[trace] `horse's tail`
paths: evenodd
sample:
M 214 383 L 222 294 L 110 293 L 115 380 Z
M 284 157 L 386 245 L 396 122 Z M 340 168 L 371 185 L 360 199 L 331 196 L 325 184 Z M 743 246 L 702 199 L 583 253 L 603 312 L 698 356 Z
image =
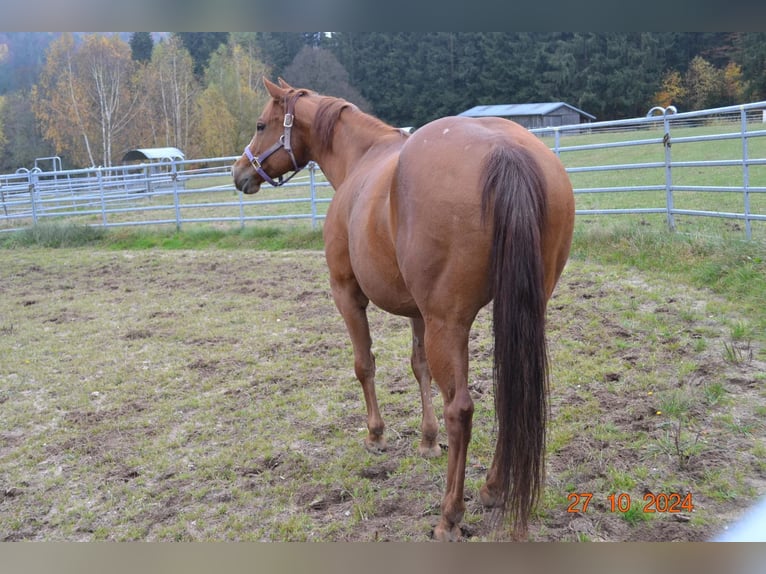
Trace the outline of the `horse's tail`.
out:
M 493 292 L 494 370 L 495 402 L 498 436 L 495 459 L 497 475 L 501 488 L 500 499 L 503 515 L 509 514 L 517 534 L 526 534 L 528 517 L 538 500 L 544 479 L 545 428 L 547 419 L 548 366 L 545 333 L 545 313 L 546 305 L 541 242 L 543 220 L 546 208 L 542 177 L 537 163 L 524 147 L 496 146 L 486 160 L 482 188 L 482 207 L 485 220 L 492 214 L 494 227 L 492 243 L 491 276 Z

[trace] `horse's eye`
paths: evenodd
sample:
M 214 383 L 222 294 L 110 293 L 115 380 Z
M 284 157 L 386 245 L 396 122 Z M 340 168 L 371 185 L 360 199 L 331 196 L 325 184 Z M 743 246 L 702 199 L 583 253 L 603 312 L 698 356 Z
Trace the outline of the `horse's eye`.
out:
M 261 132 L 264 131 L 266 126 L 265 125 L 263 122 L 258 122 L 256 126 L 256 130 L 257 132 Z

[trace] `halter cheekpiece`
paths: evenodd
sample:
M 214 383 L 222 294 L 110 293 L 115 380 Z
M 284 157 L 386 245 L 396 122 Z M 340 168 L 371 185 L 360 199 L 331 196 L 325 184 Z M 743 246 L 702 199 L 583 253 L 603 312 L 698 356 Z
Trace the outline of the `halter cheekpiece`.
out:
M 299 167 L 293 152 L 291 144 L 291 131 L 294 119 L 294 110 L 297 99 L 305 93 L 303 92 L 298 92 L 287 100 L 286 111 L 283 122 L 284 132 L 277 142 L 265 151 L 256 157 L 252 153 L 247 145 L 244 150 L 244 154 L 250 162 L 256 173 L 272 186 L 277 187 L 286 183 L 306 166 Z M 294 172 L 288 177 L 283 179 L 281 175 L 275 180 L 265 172 L 262 166 L 264 161 L 281 148 L 285 149 L 289 155 L 293 164 Z

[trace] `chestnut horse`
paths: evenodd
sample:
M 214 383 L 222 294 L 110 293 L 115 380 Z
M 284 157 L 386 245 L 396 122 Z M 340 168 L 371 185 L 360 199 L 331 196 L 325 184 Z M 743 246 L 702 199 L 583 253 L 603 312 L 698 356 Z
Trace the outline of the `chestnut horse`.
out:
M 510 515 L 515 539 L 527 537 L 527 522 L 544 482 L 544 462 L 548 368 L 545 329 L 546 304 L 567 261 L 573 231 L 574 199 L 570 181 L 559 159 L 537 138 L 522 127 L 506 119 L 449 117 L 430 122 L 410 136 L 363 112 L 347 101 L 292 87 L 280 79 L 279 86 L 263 78 L 270 99 L 257 122 L 256 134 L 231 169 L 236 188 L 249 195 L 257 192 L 264 180 L 276 186 L 284 182 L 281 176 L 316 160 L 335 191 L 324 222 L 324 241 L 332 294 L 352 340 L 356 375 L 361 384 L 367 409 L 367 448 L 377 452 L 387 448 L 375 390 L 375 365 L 366 310 L 370 301 L 385 311 L 410 318 L 412 330 L 411 366 L 420 387 L 422 414 L 420 453 L 425 456 L 439 456 L 438 425 L 431 402 L 431 379 L 435 380 L 443 398 L 443 417 L 448 439 L 446 491 L 441 506 L 441 517 L 432 534 L 439 540 L 459 540 L 463 515 L 466 456 L 472 429 L 473 402 L 468 389 L 468 343 L 470 329 L 479 310 L 493 300 L 494 386 L 498 438 L 494 458 L 480 493 L 481 503 Z

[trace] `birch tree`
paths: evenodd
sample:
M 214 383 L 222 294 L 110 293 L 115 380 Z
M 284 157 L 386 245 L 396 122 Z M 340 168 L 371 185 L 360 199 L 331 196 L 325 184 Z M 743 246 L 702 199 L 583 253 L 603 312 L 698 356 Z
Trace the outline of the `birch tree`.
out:
M 147 111 L 146 118 L 150 125 L 154 145 L 178 147 L 188 153 L 191 131 L 194 119 L 194 107 L 195 99 L 200 90 L 193 73 L 193 63 L 191 57 L 178 38 L 172 37 L 168 41 L 155 44 L 151 61 L 146 68 L 141 84 L 147 97 L 146 106 Z
M 99 35 L 92 35 L 87 37 L 83 46 L 79 53 L 80 67 L 86 94 L 100 132 L 101 165 L 111 166 L 116 152 L 124 152 L 125 140 L 120 138 L 128 131 L 127 129 L 136 116 L 140 92 L 133 89 L 134 65 L 129 45 L 117 36 L 107 37 Z
M 119 153 L 123 152 L 128 136 L 128 129 L 137 115 L 140 92 L 133 88 L 134 68 L 129 46 L 117 36 L 90 35 L 78 46 L 71 34 L 64 34 L 51 44 L 40 80 L 33 90 L 33 107 L 45 137 L 53 143 L 57 153 L 69 155 L 74 164 L 111 166 Z

